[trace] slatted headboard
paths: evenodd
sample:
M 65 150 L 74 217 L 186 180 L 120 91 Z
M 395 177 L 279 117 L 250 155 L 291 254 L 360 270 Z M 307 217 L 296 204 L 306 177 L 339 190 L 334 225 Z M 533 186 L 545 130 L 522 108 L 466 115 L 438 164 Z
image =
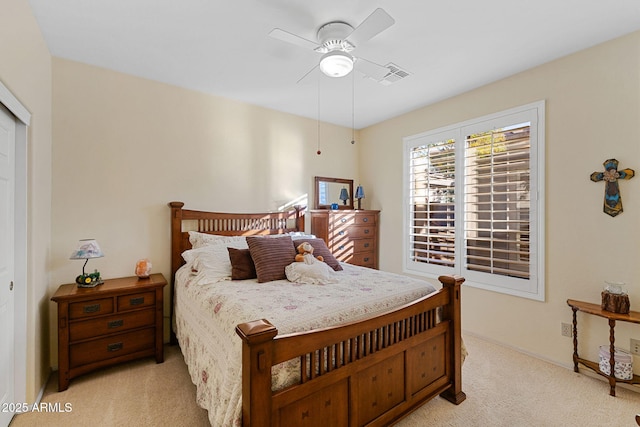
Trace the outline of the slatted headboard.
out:
M 295 206 L 292 210 L 279 212 L 263 213 L 231 213 L 209 212 L 183 209 L 184 203 L 177 201 L 168 203 L 171 209 L 171 318 L 173 322 L 173 302 L 175 273 L 184 263 L 181 253 L 191 248 L 188 231 L 195 231 L 209 234 L 226 235 L 255 235 L 282 234 L 290 232 L 304 231 L 305 227 L 304 218 L 305 207 Z M 171 331 L 171 340 L 175 342 L 173 331 Z

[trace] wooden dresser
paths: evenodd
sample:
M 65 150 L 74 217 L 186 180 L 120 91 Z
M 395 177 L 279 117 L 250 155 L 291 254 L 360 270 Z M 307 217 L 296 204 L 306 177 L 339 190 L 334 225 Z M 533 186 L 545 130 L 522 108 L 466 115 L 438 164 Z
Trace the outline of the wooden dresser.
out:
M 60 286 L 51 299 L 58 304 L 58 343 L 59 391 L 67 390 L 70 379 L 99 368 L 143 357 L 155 356 L 157 364 L 164 361 L 163 344 L 163 288 L 167 283 L 163 275 L 158 273 L 144 279 L 132 277 L 105 280 L 104 283 L 93 288 L 79 288 L 75 283 Z
M 311 233 L 325 240 L 329 249 L 338 260 L 352 264 L 378 269 L 378 247 L 379 211 L 375 210 L 311 210 Z

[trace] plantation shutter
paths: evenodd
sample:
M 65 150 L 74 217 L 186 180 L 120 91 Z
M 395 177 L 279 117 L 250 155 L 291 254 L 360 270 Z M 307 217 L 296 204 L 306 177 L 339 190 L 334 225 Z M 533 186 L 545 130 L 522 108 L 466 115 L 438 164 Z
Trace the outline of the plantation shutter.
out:
M 410 260 L 414 262 L 436 265 L 453 268 L 455 264 L 455 160 L 455 139 L 442 138 L 415 145 L 409 149 L 409 181 L 410 191 L 409 195 L 410 237 Z
M 530 278 L 530 177 L 531 173 L 530 150 L 530 123 L 521 124 L 469 135 L 465 137 L 464 174 L 464 269 L 524 279 Z

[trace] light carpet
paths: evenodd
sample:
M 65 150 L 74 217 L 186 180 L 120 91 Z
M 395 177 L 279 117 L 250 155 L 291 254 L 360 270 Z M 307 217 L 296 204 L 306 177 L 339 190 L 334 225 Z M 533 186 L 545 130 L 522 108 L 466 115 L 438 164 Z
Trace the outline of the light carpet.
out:
M 398 423 L 399 427 L 444 426 L 528 427 L 583 426 L 635 426 L 634 416 L 640 411 L 640 393 L 617 386 L 616 397 L 609 396 L 609 384 L 603 379 L 576 373 L 570 370 L 472 336 L 466 336 L 465 341 L 469 354 L 463 367 L 463 389 L 468 398 L 458 406 L 438 397 L 427 403 Z M 63 392 L 57 392 L 57 378 L 53 374 L 41 401 L 64 409 L 66 404 L 71 404 L 71 412 L 32 412 L 15 416 L 10 427 L 39 426 L 54 427 L 63 426 L 86 427 L 137 426 L 208 426 L 207 412 L 196 405 L 195 392 L 178 346 L 166 346 L 165 351 L 165 363 L 157 364 L 151 359 L 133 362 L 95 372 L 72 380 L 69 389 Z

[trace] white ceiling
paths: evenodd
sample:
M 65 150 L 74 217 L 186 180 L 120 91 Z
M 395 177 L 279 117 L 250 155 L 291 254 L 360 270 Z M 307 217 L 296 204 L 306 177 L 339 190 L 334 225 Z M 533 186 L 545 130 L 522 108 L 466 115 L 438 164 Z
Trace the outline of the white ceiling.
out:
M 351 0 L 296 1 L 289 0 L 29 0 L 44 37 L 52 55 L 299 115 L 359 129 L 486 84 L 566 55 L 640 29 L 640 1 L 634 0 Z M 341 78 L 312 78 L 303 83 L 296 82 L 319 62 L 320 54 L 273 38 L 268 35 L 273 28 L 280 28 L 315 42 L 317 29 L 324 23 L 339 20 L 357 26 L 379 6 L 395 19 L 395 24 L 356 49 L 353 54 L 381 65 L 391 62 L 410 72 L 410 76 L 386 87 L 357 73 Z M 356 96 L 352 116 L 352 92 Z

